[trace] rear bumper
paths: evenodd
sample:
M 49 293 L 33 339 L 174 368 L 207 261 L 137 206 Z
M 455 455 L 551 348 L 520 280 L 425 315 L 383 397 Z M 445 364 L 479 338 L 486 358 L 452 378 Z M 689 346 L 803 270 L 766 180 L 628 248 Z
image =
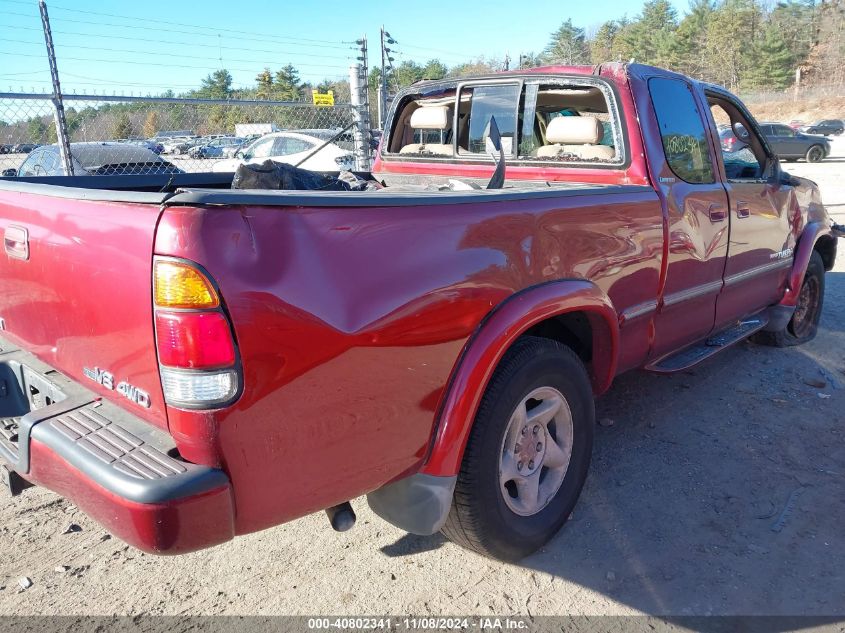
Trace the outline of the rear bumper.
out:
M 0 448 L 0 463 L 30 482 L 50 489 L 69 499 L 112 533 L 137 548 L 156 554 L 177 554 L 208 547 L 231 539 L 234 534 L 234 514 L 230 482 L 221 470 L 189 463 L 179 458 L 172 437 L 113 404 L 103 401 L 82 386 L 51 370 L 33 356 L 0 340 Z

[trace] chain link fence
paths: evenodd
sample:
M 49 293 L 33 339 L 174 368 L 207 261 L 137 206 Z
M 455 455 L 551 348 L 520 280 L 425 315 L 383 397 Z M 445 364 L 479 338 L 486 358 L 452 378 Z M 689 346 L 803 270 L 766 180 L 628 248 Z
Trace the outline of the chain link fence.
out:
M 356 109 L 351 105 L 317 106 L 305 103 L 277 101 L 247 101 L 91 95 L 62 95 L 75 175 L 176 173 L 183 172 L 233 171 L 243 161 L 260 161 L 267 158 L 319 171 L 334 171 L 354 168 L 356 155 L 369 159 L 374 144 L 371 138 L 352 133 Z M 5 176 L 40 176 L 63 175 L 63 164 L 58 150 L 54 105 L 50 94 L 0 93 L 0 168 Z

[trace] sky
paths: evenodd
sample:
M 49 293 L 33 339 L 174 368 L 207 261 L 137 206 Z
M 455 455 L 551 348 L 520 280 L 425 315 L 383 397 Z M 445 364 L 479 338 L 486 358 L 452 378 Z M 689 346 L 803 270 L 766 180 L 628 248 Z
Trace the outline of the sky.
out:
M 159 94 L 168 88 L 180 93 L 198 87 L 202 78 L 222 66 L 232 72 L 235 87 L 254 86 L 256 74 L 266 65 L 273 71 L 291 62 L 306 81 L 346 78 L 357 54 L 355 40 L 367 35 L 370 67 L 380 64 L 379 29 L 383 25 L 396 41 L 394 64 L 438 58 L 449 66 L 481 57 L 518 59 L 520 53 L 541 52 L 553 31 L 567 18 L 590 31 L 609 19 L 637 15 L 643 3 L 606 0 L 567 2 L 560 0 L 424 0 L 386 1 L 289 0 L 236 2 L 232 0 L 146 0 L 139 2 L 92 0 L 47 0 L 63 92 L 93 94 Z M 37 0 L 0 0 L 0 91 L 49 91 L 50 77 Z M 680 14 L 687 8 L 687 0 L 672 0 Z

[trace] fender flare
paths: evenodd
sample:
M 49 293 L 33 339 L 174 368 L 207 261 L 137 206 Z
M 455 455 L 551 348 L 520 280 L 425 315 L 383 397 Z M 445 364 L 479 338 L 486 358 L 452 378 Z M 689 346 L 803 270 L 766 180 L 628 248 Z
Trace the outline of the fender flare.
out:
M 618 315 L 607 295 L 590 281 L 566 279 L 547 283 L 529 288 L 513 295 L 501 303 L 487 316 L 467 343 L 451 375 L 433 431 L 429 452 L 420 473 L 439 476 L 453 476 L 458 473 L 471 427 L 486 386 L 504 354 L 517 338 L 533 326 L 549 318 L 573 312 L 584 312 L 589 319 L 593 335 L 593 359 L 588 368 L 594 393 L 598 395 L 608 389 L 616 371 L 618 356 L 619 334 Z
M 820 237 L 831 234 L 830 228 L 826 223 L 815 221 L 807 224 L 802 231 L 798 241 L 793 260 L 793 265 L 788 277 L 786 289 L 779 305 L 793 309 L 797 303 L 798 296 L 811 256 Z

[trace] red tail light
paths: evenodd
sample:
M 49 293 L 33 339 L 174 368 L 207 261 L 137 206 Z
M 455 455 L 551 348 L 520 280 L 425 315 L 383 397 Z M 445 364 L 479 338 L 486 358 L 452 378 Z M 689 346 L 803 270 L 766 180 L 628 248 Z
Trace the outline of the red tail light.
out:
M 222 307 L 222 301 L 212 280 L 194 263 L 172 258 L 156 257 L 154 263 L 154 291 L 156 339 L 162 385 L 166 403 L 185 408 L 212 408 L 229 404 L 238 391 L 240 379 L 236 346 L 231 325 Z
M 156 329 L 160 363 L 167 366 L 194 369 L 208 369 L 233 366 L 235 360 L 235 352 L 229 324 L 221 312 L 172 312 L 156 310 Z

